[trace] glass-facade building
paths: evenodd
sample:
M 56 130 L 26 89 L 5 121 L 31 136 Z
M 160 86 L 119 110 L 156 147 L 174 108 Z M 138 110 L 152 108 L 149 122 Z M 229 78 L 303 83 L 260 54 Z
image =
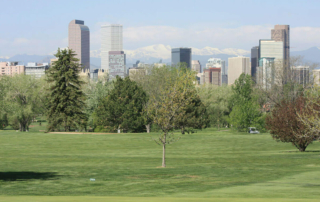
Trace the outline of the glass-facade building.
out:
M 256 81 L 257 78 L 256 77 L 257 67 L 259 67 L 260 49 L 259 46 L 256 46 L 251 49 L 251 74 L 254 80 Z
M 256 78 L 259 84 L 263 86 L 265 89 L 270 88 L 273 83 L 274 85 L 276 72 L 278 71 L 278 68 L 282 68 L 282 67 L 284 60 L 284 53 L 285 55 L 283 41 L 278 41 L 267 39 L 263 39 L 259 41 L 260 52 L 259 50 L 259 74 L 256 75 L 260 78 Z
M 257 73 L 256 77 L 257 79 L 257 83 L 261 85 L 264 89 L 270 89 L 272 84 L 274 83 L 274 73 L 275 75 L 274 66 L 275 58 L 260 58 L 259 62 L 259 66 L 257 69 Z
M 178 65 L 180 63 L 186 63 L 187 67 L 187 68 L 191 69 L 192 65 L 192 49 L 190 48 L 173 48 L 171 51 L 171 65 L 174 66 Z
M 275 62 L 283 62 L 284 57 L 284 53 L 283 42 L 281 41 L 277 41 L 266 39 L 264 39 L 259 41 L 260 51 L 260 58 L 274 58 L 275 60 Z

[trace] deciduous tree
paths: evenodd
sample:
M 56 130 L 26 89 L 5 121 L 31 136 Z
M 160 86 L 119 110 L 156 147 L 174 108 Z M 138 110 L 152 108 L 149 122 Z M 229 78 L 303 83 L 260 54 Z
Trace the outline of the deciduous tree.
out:
M 303 123 L 299 118 L 299 114 L 305 115 L 313 113 L 312 109 L 306 107 L 306 99 L 301 96 L 294 100 L 288 100 L 284 99 L 279 105 L 276 105 L 272 111 L 271 115 L 267 116 L 266 121 L 266 125 L 272 136 L 275 140 L 283 142 L 291 142 L 295 147 L 299 149 L 299 151 L 304 152 L 308 145 L 312 143 L 316 138 L 319 138 L 319 132 L 314 132 Z M 318 111 L 320 109 L 318 106 L 317 109 Z
M 253 82 L 250 75 L 241 74 L 239 78 L 237 79 L 232 87 L 233 95 L 231 101 L 232 106 L 233 104 L 232 110 L 230 114 L 230 123 L 240 131 L 245 131 L 249 127 L 254 125 L 258 123 L 258 119 L 262 116 L 262 114 L 259 108 L 259 105 L 256 98 L 253 93 Z
M 4 101 L 6 106 L 6 110 L 9 118 L 9 120 L 15 120 L 17 127 L 20 131 L 25 131 L 29 129 L 30 124 L 36 115 L 42 113 L 44 109 L 43 107 L 42 98 L 44 95 L 45 85 L 41 79 L 37 79 L 31 76 L 26 75 L 22 74 L 17 74 L 11 77 L 5 77 L 1 79 L 5 84 L 4 88 L 5 88 L 6 93 Z
M 172 71 L 173 75 L 177 75 L 176 77 L 174 76 L 163 77 L 162 79 L 163 85 L 158 94 L 151 98 L 154 101 L 150 103 L 149 108 L 152 113 L 151 117 L 152 117 L 153 122 L 159 126 L 162 132 L 160 136 L 155 140 L 157 144 L 162 145 L 163 149 L 162 163 L 162 167 L 166 167 L 165 155 L 166 145 L 178 140 L 172 132 L 173 129 L 177 127 L 176 123 L 177 124 L 181 118 L 185 116 L 188 107 L 195 98 L 196 97 L 196 93 L 194 85 L 195 77 L 194 73 L 190 71 L 186 71 L 182 69 L 166 69 Z

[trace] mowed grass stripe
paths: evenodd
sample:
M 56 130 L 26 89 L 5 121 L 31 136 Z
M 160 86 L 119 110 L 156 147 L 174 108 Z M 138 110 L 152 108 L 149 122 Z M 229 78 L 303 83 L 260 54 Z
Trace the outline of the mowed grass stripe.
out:
M 4 130 L 0 132 L 0 194 L 5 195 L 38 195 L 67 196 L 86 195 L 142 197 L 166 197 L 201 198 L 205 197 L 222 198 L 281 198 L 298 199 L 305 198 L 316 199 L 320 197 L 318 182 L 320 163 L 320 144 L 316 142 L 306 149 L 311 152 L 299 153 L 291 144 L 277 143 L 267 134 L 261 134 L 253 135 L 231 131 L 219 131 L 207 129 L 193 134 L 183 136 L 181 140 L 167 147 L 167 169 L 159 168 L 161 162 L 162 148 L 154 143 L 149 134 L 113 134 L 103 135 L 79 134 L 75 135 L 53 134 L 48 134 L 36 132 L 21 133 Z M 12 175 L 12 171 L 22 179 L 24 174 L 30 175 L 28 179 L 1 180 L 4 175 Z M 93 183 L 90 178 L 96 178 Z M 291 177 L 297 180 L 292 182 Z
M 231 198 L 174 198 L 168 197 L 164 198 L 158 197 L 159 198 L 143 197 L 105 197 L 75 196 L 22 196 L 18 197 L 6 196 L 0 196 L 0 202 L 89 202 L 87 201 L 94 202 L 106 202 L 104 201 L 113 202 L 164 202 L 162 201 L 171 202 L 317 202 L 320 200 L 314 199 L 284 199 L 274 198 L 270 199 L 258 198 L 245 199 Z

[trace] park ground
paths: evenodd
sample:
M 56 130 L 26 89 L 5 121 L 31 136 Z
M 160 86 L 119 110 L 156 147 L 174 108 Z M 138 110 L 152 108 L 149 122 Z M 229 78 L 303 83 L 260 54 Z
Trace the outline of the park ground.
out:
M 167 147 L 167 168 L 161 168 L 162 147 L 157 145 L 152 139 L 158 133 L 146 134 L 52 134 L 40 132 L 45 125 L 33 124 L 29 132 L 17 132 L 13 130 L 6 130 L 0 131 L 0 201 L 34 202 L 99 201 L 122 201 L 161 202 L 165 201 L 184 202 L 212 202 L 259 202 L 320 201 L 320 142 L 315 142 L 307 148 L 306 152 L 302 153 L 290 144 L 274 141 L 269 134 L 253 134 L 241 133 L 229 130 L 218 131 L 214 129 L 208 129 L 192 134 L 183 135 L 180 140 Z

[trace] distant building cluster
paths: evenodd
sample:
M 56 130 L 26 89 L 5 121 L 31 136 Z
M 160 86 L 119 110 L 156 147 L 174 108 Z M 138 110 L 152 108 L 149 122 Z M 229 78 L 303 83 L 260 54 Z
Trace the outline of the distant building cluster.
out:
M 218 86 L 225 85 L 232 85 L 239 77 L 243 73 L 250 75 L 256 83 L 266 88 L 276 81 L 275 75 L 277 74 L 275 68 L 276 64 L 280 63 L 286 68 L 291 70 L 293 78 L 302 85 L 306 85 L 313 81 L 320 84 L 320 70 L 313 70 L 312 73 L 308 66 L 290 66 L 290 29 L 289 25 L 275 25 L 271 32 L 271 39 L 260 39 L 258 46 L 254 46 L 251 50 L 251 58 L 242 56 L 228 58 L 228 64 L 220 58 L 208 58 L 207 63 L 202 65 L 199 60 L 192 60 L 192 49 L 187 47 L 173 48 L 171 50 L 171 66 L 187 68 L 194 71 L 199 85 L 214 85 Z M 107 74 L 111 80 L 117 76 L 119 76 L 123 78 L 127 76 L 132 77 L 135 75 L 143 76 L 149 73 L 150 67 L 161 67 L 169 64 L 163 63 L 161 59 L 158 63 L 148 64 L 138 61 L 130 67 L 127 67 L 126 59 L 126 55 L 123 49 L 123 26 L 118 24 L 101 25 L 101 67 L 96 69 L 90 69 L 90 30 L 82 20 L 73 20 L 69 23 L 68 30 L 68 39 L 69 49 L 72 49 L 83 68 L 81 75 L 96 80 Z M 32 75 L 38 78 L 42 77 L 47 69 L 54 65 L 54 63 L 58 59 L 51 59 L 50 64 L 46 63 L 28 63 L 26 66 L 17 64 L 19 62 L 0 62 L 1 75 L 8 75 L 21 74 Z
M 45 71 L 49 68 L 49 64 L 47 63 L 29 63 L 25 66 L 23 65 L 18 65 L 18 62 L 0 62 L 1 75 L 13 76 L 15 74 L 22 74 L 35 76 L 35 78 L 39 78 L 45 75 Z

